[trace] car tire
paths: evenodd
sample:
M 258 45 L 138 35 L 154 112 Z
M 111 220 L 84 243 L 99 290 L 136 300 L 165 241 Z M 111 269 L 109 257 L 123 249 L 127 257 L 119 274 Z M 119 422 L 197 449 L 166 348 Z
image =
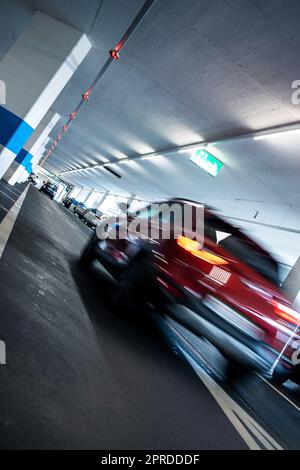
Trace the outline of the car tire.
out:
M 277 367 L 275 367 L 271 379 L 274 384 L 281 385 L 288 381 L 292 376 L 291 372 L 287 370 L 280 369 Z
M 147 302 L 151 297 L 151 287 L 153 279 L 148 254 L 142 250 L 129 264 L 122 272 L 119 277 L 117 286 L 111 295 L 111 301 L 113 309 L 118 313 L 119 312 L 132 315 L 140 314 L 142 310 L 146 307 Z
M 110 298 L 113 311 L 119 314 L 131 315 L 132 316 L 136 315 L 143 309 L 144 305 L 140 296 L 136 298 L 137 292 L 136 286 L 131 283 L 130 280 L 122 280 L 116 287 L 112 292 Z
M 80 257 L 80 262 L 85 265 L 89 265 L 90 264 L 94 261 L 96 257 L 95 252 L 95 247 L 98 240 L 98 237 L 94 234 L 83 250 Z
M 298 385 L 300 385 L 300 364 L 297 364 L 294 369 L 292 375 L 291 380 Z
M 233 384 L 237 381 L 240 380 L 249 374 L 249 369 L 244 366 L 241 365 L 236 363 L 229 359 L 227 359 L 227 363 L 225 367 L 224 374 L 225 381 L 229 383 Z

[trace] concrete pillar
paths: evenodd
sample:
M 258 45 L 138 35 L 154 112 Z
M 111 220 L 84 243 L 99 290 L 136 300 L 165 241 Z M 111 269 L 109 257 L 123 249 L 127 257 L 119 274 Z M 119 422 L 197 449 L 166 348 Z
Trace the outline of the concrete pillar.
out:
M 40 162 L 46 150 L 46 147 L 50 140 L 51 140 L 50 137 L 47 137 L 41 146 L 34 155 L 32 161 L 31 159 L 32 167 L 32 171 L 34 171 L 36 167 Z
M 287 276 L 282 286 L 282 288 L 286 294 L 292 302 L 296 300 L 297 298 L 297 306 L 299 306 L 300 302 L 299 291 L 300 293 L 300 257 L 298 257 L 298 258 L 291 270 Z
M 83 188 L 81 188 L 75 187 L 72 191 L 70 197 L 74 198 L 77 201 L 79 201 L 80 194 L 81 194 L 83 190 L 84 192 Z M 75 205 L 73 204 L 72 203 L 69 209 L 72 210 L 76 209 L 75 208 Z
M 90 190 L 86 188 L 81 188 L 79 192 L 76 197 L 76 201 L 77 200 L 82 203 L 85 204 L 86 202 L 89 198 L 93 190 Z
M 95 195 L 94 190 L 92 190 L 92 191 L 88 193 L 84 201 L 84 202 L 87 206 L 88 204 L 88 202 L 91 208 L 96 196 Z
M 61 117 L 56 113 L 50 110 L 46 114 L 39 124 L 37 128 L 27 141 L 25 145 L 18 154 L 2 178 L 7 182 L 12 185 L 16 183 L 27 179 L 33 168 L 33 161 L 42 144 L 48 136 Z
M 24 148 L 25 144 L 71 77 L 91 48 L 91 45 L 86 35 L 75 29 L 39 12 L 37 12 L 32 18 L 27 27 L 4 57 L 0 63 L 0 78 L 6 85 L 6 104 L 0 107 L 0 178 L 4 175 L 16 157 Z
M 83 188 L 75 187 L 71 190 L 70 194 L 70 198 L 71 197 L 75 199 L 77 198 L 80 193 L 82 189 Z
M 109 195 L 109 190 L 106 190 L 106 192 L 102 194 L 101 193 L 101 197 L 97 202 L 97 209 L 101 211 L 101 207 L 104 202 Z
M 86 202 L 86 205 L 89 207 L 99 209 L 109 193 L 108 189 L 104 194 L 99 192 L 100 191 L 93 190 L 89 196 Z
M 32 172 L 34 172 L 37 166 L 43 157 L 47 145 L 50 140 L 50 137 L 47 137 L 43 143 L 34 155 L 30 163 L 31 163 L 32 169 L 31 167 Z M 17 183 L 21 183 L 26 181 L 28 177 L 28 171 L 23 166 L 24 170 L 19 177 Z

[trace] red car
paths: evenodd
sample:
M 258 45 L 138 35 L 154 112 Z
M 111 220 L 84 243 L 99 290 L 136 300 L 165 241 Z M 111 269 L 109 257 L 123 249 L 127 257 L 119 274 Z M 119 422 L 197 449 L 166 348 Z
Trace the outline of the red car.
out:
M 271 372 L 273 379 L 281 383 L 289 379 L 299 381 L 299 367 L 293 360 L 299 338 L 300 315 L 294 309 L 280 288 L 277 263 L 271 255 L 237 228 L 222 219 L 211 208 L 203 208 L 203 238 L 201 244 L 194 233 L 178 235 L 178 221 L 172 220 L 172 211 L 160 212 L 158 219 L 153 217 L 153 207 L 160 207 L 161 202 L 147 207 L 134 216 L 120 218 L 113 226 L 115 235 L 122 232 L 122 236 L 103 239 L 103 234 L 94 235 L 82 253 L 81 261 L 87 263 L 96 258 L 120 281 L 116 297 L 123 309 L 129 304 L 148 301 L 156 305 L 158 311 L 174 318 L 194 333 L 205 338 L 218 348 L 229 361 L 243 370 L 251 369 Z M 194 228 L 197 210 L 203 206 L 193 201 L 175 199 L 164 202 L 165 207 L 170 208 L 178 205 L 183 209 L 187 207 L 192 211 Z M 161 223 L 166 215 L 170 222 L 169 237 L 164 237 L 160 226 L 159 236 L 151 237 L 150 225 Z M 135 227 L 141 226 L 149 228 L 140 235 Z

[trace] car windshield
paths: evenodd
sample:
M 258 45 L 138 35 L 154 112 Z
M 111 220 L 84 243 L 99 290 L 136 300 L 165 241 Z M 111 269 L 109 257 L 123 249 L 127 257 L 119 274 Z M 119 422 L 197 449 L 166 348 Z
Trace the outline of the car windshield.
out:
M 266 252 L 262 249 L 254 242 L 246 236 L 237 228 L 233 227 L 229 224 L 211 214 L 205 216 L 205 224 L 204 226 L 205 236 L 221 247 L 228 251 L 237 258 L 249 266 L 274 284 L 279 285 L 279 272 L 278 263 Z

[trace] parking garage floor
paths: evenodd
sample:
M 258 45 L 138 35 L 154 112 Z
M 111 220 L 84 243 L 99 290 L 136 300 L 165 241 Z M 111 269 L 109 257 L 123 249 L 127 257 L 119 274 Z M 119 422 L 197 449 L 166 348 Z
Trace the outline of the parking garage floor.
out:
M 92 272 L 83 271 L 78 262 L 79 253 L 91 232 L 69 212 L 37 191 L 32 185 L 28 192 L 0 261 L 0 283 L 5 286 L 1 293 L 0 338 L 6 342 L 7 364 L 0 366 L 0 448 L 7 448 L 90 448 L 101 449 L 108 448 L 228 449 L 243 449 L 247 446 L 193 370 L 175 354 L 165 341 L 159 330 L 146 314 L 138 321 L 133 321 L 110 312 L 107 291 L 114 286 L 96 269 Z M 8 199 L 11 189 L 1 182 L 0 205 L 7 210 L 24 188 L 14 189 L 15 194 Z
M 25 185 L 18 185 L 18 187 L 13 187 L 8 185 L 8 184 L 1 180 L 0 183 L 0 224 L 8 212 L 12 207 L 19 197 L 24 189 L 25 189 Z

